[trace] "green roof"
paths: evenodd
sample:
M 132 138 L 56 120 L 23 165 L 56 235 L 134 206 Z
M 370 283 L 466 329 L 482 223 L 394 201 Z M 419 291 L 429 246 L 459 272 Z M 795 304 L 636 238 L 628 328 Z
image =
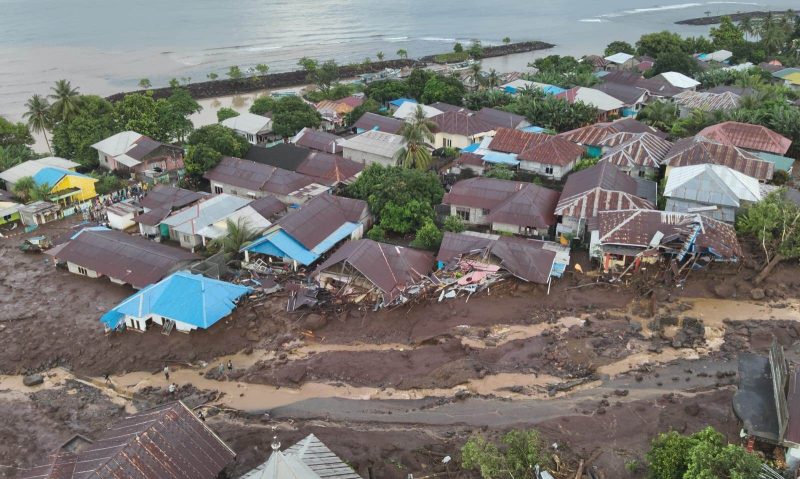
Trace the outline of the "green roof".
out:
M 775 165 L 775 169 L 780 170 L 787 172 L 791 171 L 793 164 L 795 160 L 791 158 L 786 157 L 775 154 L 764 152 L 754 152 L 756 156 L 757 156 L 763 160 L 771 162 Z

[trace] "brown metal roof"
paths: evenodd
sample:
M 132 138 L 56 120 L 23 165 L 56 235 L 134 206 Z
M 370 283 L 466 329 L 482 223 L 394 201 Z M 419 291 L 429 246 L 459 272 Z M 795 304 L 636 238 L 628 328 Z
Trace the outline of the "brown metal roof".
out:
M 366 112 L 352 127 L 362 130 L 375 130 L 392 134 L 396 134 L 400 131 L 404 124 L 405 123 L 401 120 L 369 112 Z
M 292 211 L 278 221 L 277 224 L 287 233 L 309 250 L 313 249 L 321 242 L 347 222 L 359 223 L 369 207 L 365 201 L 326 194 L 322 194 L 313 198 L 299 208 Z
M 638 103 L 646 93 L 644 90 L 628 84 L 611 82 L 605 82 L 592 87 L 613 97 L 627 105 L 634 105 Z
M 720 143 L 746 149 L 767 152 L 779 155 L 785 155 L 791 147 L 791 140 L 763 126 L 732 121 L 728 121 L 704 128 L 698 135 Z
M 459 165 L 472 166 L 483 166 L 484 162 L 480 156 L 470 153 L 463 153 L 456 159 L 455 163 Z
M 195 202 L 207 195 L 206 193 L 192 191 L 185 189 L 172 186 L 159 184 L 154 186 L 142 199 L 140 203 L 144 208 L 153 209 L 165 207 L 170 210 L 182 208 Z
M 499 128 L 489 145 L 489 149 L 494 151 L 506 153 L 520 154 L 528 147 L 545 141 L 552 137 L 550 135 L 529 133 L 510 128 Z
M 336 155 L 315 151 L 308 156 L 297 168 L 296 172 L 311 177 L 318 182 L 330 185 L 346 182 L 352 179 L 364 169 L 364 164 Z
M 497 239 L 493 239 L 461 233 L 445 232 L 436 261 L 448 263 L 464 255 L 479 252 L 483 254 L 490 254 L 500 259 L 500 266 L 521 279 L 535 283 L 544 284 L 548 282 L 556 255 L 554 251 L 546 250 L 541 247 L 545 242 L 513 237 L 501 237 Z
M 159 142 L 147 136 L 143 136 L 136 141 L 136 146 L 135 146 L 123 154 L 141 162 L 149 155 L 160 148 L 163 148 L 167 150 L 172 150 L 173 153 L 182 153 L 183 150 L 179 147 Z
M 568 177 L 554 213 L 558 215 L 588 219 L 596 216 L 601 211 L 624 209 L 648 209 L 656 207 L 653 203 L 638 196 L 641 189 L 637 181 L 609 162 L 601 162 L 594 166 L 571 174 Z
M 204 174 L 206 179 L 246 189 L 284 195 L 290 194 L 315 182 L 313 178 L 299 173 L 247 160 L 230 157 L 224 157 L 218 165 Z
M 60 261 L 67 261 L 106 276 L 120 280 L 138 289 L 157 282 L 172 272 L 183 267 L 199 257 L 182 249 L 164 245 L 136 236 L 132 236 L 119 231 L 103 229 L 84 229 L 66 243 L 54 257 Z
M 247 205 L 251 207 L 263 217 L 267 219 L 271 219 L 281 214 L 287 209 L 287 205 L 282 202 L 275 197 L 268 195 L 261 198 L 254 200 Z
M 348 241 L 334 253 L 314 272 L 313 276 L 317 276 L 321 272 L 339 263 L 346 262 L 383 292 L 384 302 L 389 302 L 400 296 L 406 288 L 417 283 L 432 272 L 434 262 L 432 253 L 415 249 L 381 243 L 366 239 L 361 239 L 356 241 Z
M 753 154 L 734 146 L 726 145 L 708 140 L 699 136 L 685 139 L 676 142 L 664 161 L 668 165 L 674 167 L 707 164 L 716 164 L 726 166 L 747 175 L 763 181 L 772 179 L 774 171 L 774 164 L 760 159 Z
M 627 167 L 640 166 L 654 168 L 659 168 L 664 159 L 672 147 L 672 143 L 668 141 L 650 133 L 618 133 L 609 137 L 600 144 L 604 146 L 613 146 L 602 157 L 603 161 L 607 161 L 619 167 Z
M 455 110 L 442 113 L 431 118 L 431 119 L 437 126 L 437 131 L 449 134 L 467 136 L 473 136 L 478 134 L 490 132 L 496 128 L 494 126 L 484 121 L 475 114 L 469 111 Z
M 488 107 L 484 107 L 479 111 L 476 114 L 481 120 L 491 125 L 495 128 L 516 128 L 522 123 L 526 122 L 526 118 L 523 116 L 508 112 Z
M 530 144 L 524 151 L 518 155 L 517 159 L 521 161 L 529 161 L 544 164 L 555 165 L 563 167 L 580 159 L 583 154 L 583 148 L 561 137 L 548 135 L 541 135 L 546 137 L 544 141 L 537 144 Z
M 295 142 L 296 145 L 314 150 L 333 154 L 342 152 L 342 147 L 337 144 L 337 141 L 343 139 L 340 137 L 330 133 L 308 128 L 304 128 L 301 136 Z
M 235 457 L 235 453 L 181 402 L 174 402 L 126 417 L 116 422 L 95 441 L 77 454 L 58 450 L 48 457 L 45 463 L 22 472 L 21 479 L 192 479 L 214 479 Z
M 612 135 L 621 132 L 609 123 L 599 123 L 561 133 L 559 136 L 579 145 L 592 146 L 598 146 L 607 138 Z
M 699 251 L 711 249 L 718 255 L 726 259 L 740 258 L 742 254 L 733 226 L 701 215 L 659 211 L 650 209 L 630 209 L 624 210 L 599 212 L 598 219 L 600 240 L 602 244 L 648 248 L 656 232 L 662 232 L 665 238 L 677 235 L 688 238 L 693 230 L 691 226 L 699 222 L 701 229 L 696 241 Z

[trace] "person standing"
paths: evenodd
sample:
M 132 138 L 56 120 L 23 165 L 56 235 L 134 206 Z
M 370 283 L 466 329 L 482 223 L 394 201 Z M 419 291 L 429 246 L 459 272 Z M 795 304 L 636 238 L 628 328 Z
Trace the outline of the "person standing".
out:
M 227 368 L 229 372 L 231 372 L 233 368 L 231 359 L 230 361 L 229 359 L 227 363 Z
M 169 381 L 169 376 L 170 370 L 169 372 L 169 367 L 165 365 L 163 369 L 163 372 L 165 376 L 166 381 Z

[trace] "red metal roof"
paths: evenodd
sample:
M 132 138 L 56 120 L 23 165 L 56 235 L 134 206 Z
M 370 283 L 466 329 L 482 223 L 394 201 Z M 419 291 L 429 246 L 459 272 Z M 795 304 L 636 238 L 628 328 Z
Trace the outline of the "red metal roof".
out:
M 225 156 L 218 165 L 204 174 L 206 179 L 246 189 L 284 195 L 290 194 L 316 182 L 313 178 L 299 173 L 247 160 Z
M 563 138 L 557 136 L 541 135 L 545 137 L 545 141 L 528 146 L 523 152 L 518 155 L 518 160 L 561 166 L 565 166 L 580 159 L 583 154 L 583 148 Z
M 774 164 L 768 161 L 762 160 L 753 154 L 734 146 L 715 142 L 698 136 L 677 141 L 663 162 L 672 167 L 687 166 L 705 164 L 716 164 L 725 166 L 762 181 L 773 179 Z
M 459 110 L 457 111 L 449 111 L 435 116 L 430 119 L 437 125 L 438 132 L 456 135 L 471 136 L 492 131 L 495 127 L 491 124 L 487 123 L 482 120 L 472 112 Z
M 318 182 L 331 185 L 347 181 L 353 178 L 365 168 L 363 164 L 340 156 L 321 152 L 312 152 L 298 167 L 296 172 L 313 178 Z
M 569 174 L 554 214 L 587 219 L 594 217 L 601 211 L 624 209 L 648 209 L 656 207 L 651 202 L 637 196 L 639 189 L 637 181 L 629 176 L 612 164 L 607 162 L 601 162 L 593 167 Z
M 728 121 L 704 128 L 698 135 L 724 144 L 746 149 L 767 152 L 779 155 L 785 155 L 791 147 L 791 140 L 763 126 L 732 121 Z
M 620 167 L 627 167 L 640 166 L 652 168 L 659 168 L 664 159 L 672 147 L 672 143 L 657 136 L 649 133 L 634 134 L 630 133 L 619 133 L 609 137 L 600 144 L 604 146 L 614 146 L 603 155 L 602 159 Z
M 545 141 L 551 136 L 549 135 L 530 133 L 510 128 L 498 128 L 492 140 L 489 145 L 489 149 L 498 152 L 518 154 L 521 153 L 532 144 L 537 144 Z

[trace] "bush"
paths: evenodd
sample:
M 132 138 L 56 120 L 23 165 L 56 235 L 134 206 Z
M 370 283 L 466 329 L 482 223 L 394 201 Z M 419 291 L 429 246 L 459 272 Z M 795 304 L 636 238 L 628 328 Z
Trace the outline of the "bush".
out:
M 416 233 L 415 238 L 410 244 L 412 247 L 433 250 L 437 250 L 442 242 L 443 234 L 435 225 L 432 220 L 428 220 Z
M 110 173 L 106 173 L 101 175 L 96 176 L 98 180 L 95 184 L 95 189 L 98 195 L 102 195 L 111 193 L 121 189 L 124 185 L 121 179 L 114 175 Z
M 437 55 L 434 57 L 434 61 L 438 63 L 458 63 L 463 62 L 469 59 L 469 53 L 462 51 L 446 53 Z
M 386 234 L 384 229 L 379 225 L 375 225 L 368 231 L 366 235 L 368 239 L 381 242 L 385 240 Z
M 445 220 L 443 226 L 444 231 L 458 233 L 462 232 L 466 229 L 463 221 L 460 217 L 456 216 L 448 216 Z
M 550 462 L 547 452 L 538 431 L 532 429 L 524 431 L 511 431 L 502 437 L 501 443 L 505 446 L 502 450 L 479 435 L 471 437 L 462 448 L 462 464 L 465 470 L 480 470 L 481 478 L 486 479 L 525 478 L 532 477 L 531 473 L 536 465 L 547 467 Z
M 224 107 L 217 110 L 217 118 L 220 123 L 225 120 L 231 118 L 239 116 L 239 113 L 232 109 L 233 108 Z

